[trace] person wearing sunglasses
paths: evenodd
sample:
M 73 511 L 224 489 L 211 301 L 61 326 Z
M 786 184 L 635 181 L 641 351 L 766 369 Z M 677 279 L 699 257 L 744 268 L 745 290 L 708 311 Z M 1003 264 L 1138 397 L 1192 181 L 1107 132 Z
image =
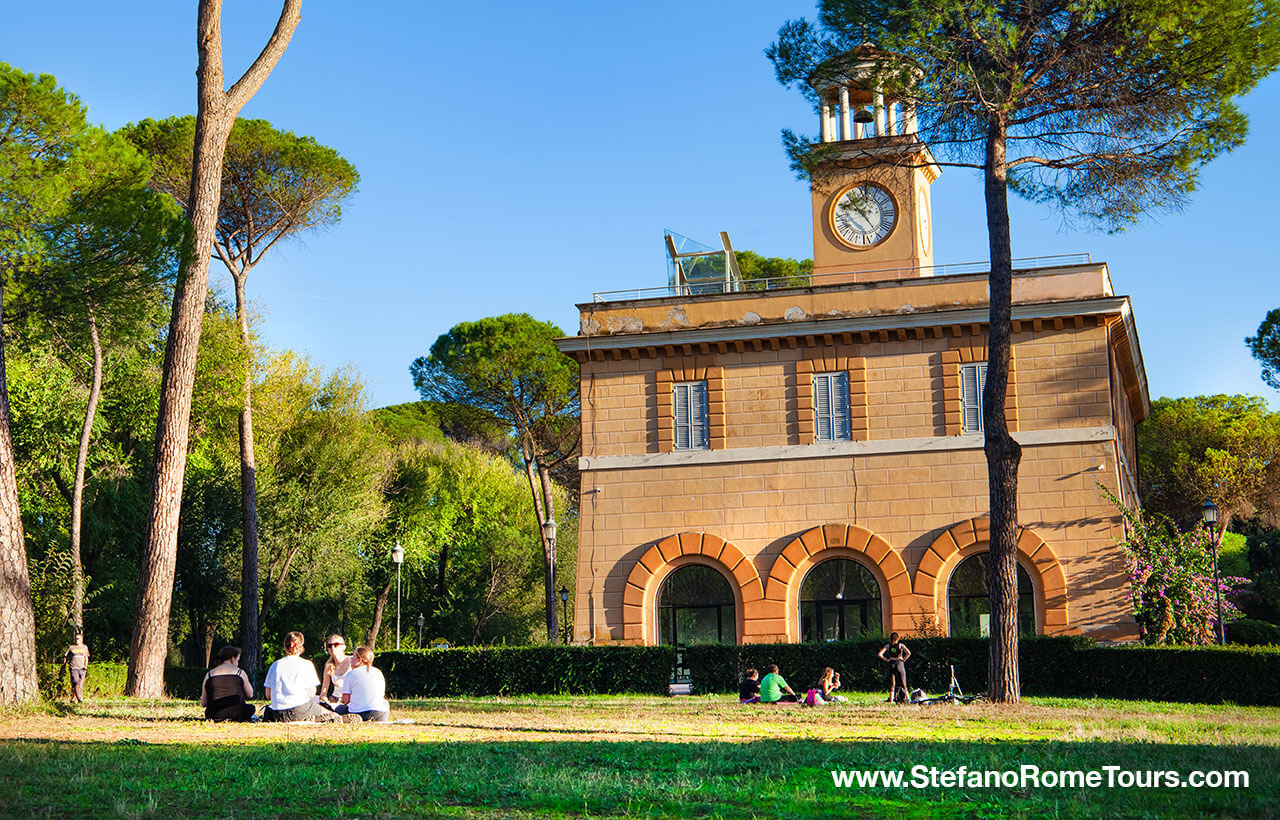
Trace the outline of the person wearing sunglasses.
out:
M 336 635 L 330 635 L 325 644 L 329 655 L 324 665 L 323 678 L 319 692 L 322 705 L 335 706 L 341 702 L 344 691 L 344 681 L 352 666 L 352 657 L 345 653 L 346 646 L 344 637 Z

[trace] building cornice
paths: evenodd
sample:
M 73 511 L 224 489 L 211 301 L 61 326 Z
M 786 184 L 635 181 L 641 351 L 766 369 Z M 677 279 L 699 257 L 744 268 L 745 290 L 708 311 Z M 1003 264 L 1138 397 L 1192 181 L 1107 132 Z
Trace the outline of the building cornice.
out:
M 989 323 L 989 307 L 939 310 L 838 318 L 710 327 L 651 332 L 565 337 L 555 341 L 559 349 L 568 354 L 643 348 L 657 348 L 776 338 L 832 335 L 836 334 L 923 329 L 936 327 L 982 325 Z M 1127 295 L 1083 300 L 1072 300 L 1014 305 L 1012 311 L 1013 321 L 1053 320 L 1081 316 L 1121 315 L 1126 317 L 1126 327 L 1133 335 L 1136 351 L 1136 332 L 1133 327 L 1131 306 Z
M 581 472 L 596 471 L 805 459 L 850 456 L 870 456 L 970 450 L 982 451 L 985 437 L 979 433 L 945 437 L 906 438 L 874 441 L 824 442 L 805 445 L 793 445 L 717 450 L 688 450 L 665 453 L 585 457 L 578 458 Z M 1012 437 L 1025 447 L 1067 444 L 1116 441 L 1118 437 L 1114 425 L 1014 432 Z

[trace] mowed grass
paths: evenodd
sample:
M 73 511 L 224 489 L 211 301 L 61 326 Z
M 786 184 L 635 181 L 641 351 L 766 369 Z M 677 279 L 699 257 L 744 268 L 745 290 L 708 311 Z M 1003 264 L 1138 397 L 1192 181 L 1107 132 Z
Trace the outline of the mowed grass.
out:
M 741 706 L 728 697 L 545 697 L 407 701 L 394 703 L 393 717 L 412 719 L 413 724 L 288 726 L 207 724 L 191 702 L 98 701 L 63 713 L 33 712 L 0 718 L 0 817 L 368 817 L 413 815 L 523 817 L 589 816 L 720 817 L 877 817 L 881 816 L 1026 817 L 1280 817 L 1280 709 L 1035 698 L 1015 707 L 971 706 L 891 707 L 874 694 L 853 694 L 851 703 L 818 708 Z M 1244 770 L 1250 774 L 1249 788 L 846 788 L 834 787 L 831 769 L 1017 769 L 1026 763 L 1048 770 L 1122 769 L 1176 771 Z

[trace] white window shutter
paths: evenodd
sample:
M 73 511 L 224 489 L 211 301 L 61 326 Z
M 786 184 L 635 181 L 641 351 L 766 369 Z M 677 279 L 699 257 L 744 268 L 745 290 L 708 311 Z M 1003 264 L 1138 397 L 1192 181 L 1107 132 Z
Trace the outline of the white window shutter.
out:
M 690 424 L 689 385 L 680 384 L 673 387 L 674 424 L 675 428 L 674 435 L 674 449 L 688 449 L 690 445 L 691 426 Z
M 830 380 L 826 374 L 818 374 L 813 377 L 814 408 L 815 416 L 815 440 L 820 441 L 829 441 L 832 437 L 832 425 L 830 401 Z
M 691 431 L 690 440 L 692 448 L 705 449 L 709 447 L 707 386 L 704 381 L 690 385 L 690 411 Z
M 839 440 L 850 440 L 849 384 L 847 373 L 842 372 L 834 375 L 832 379 L 832 438 Z
M 674 449 L 709 449 L 709 435 L 707 386 L 705 382 L 673 384 L 673 403 Z
M 987 367 L 987 363 L 974 363 L 961 366 L 961 387 L 963 407 L 963 432 L 979 432 L 983 431 L 982 422 L 982 396 L 985 386 Z

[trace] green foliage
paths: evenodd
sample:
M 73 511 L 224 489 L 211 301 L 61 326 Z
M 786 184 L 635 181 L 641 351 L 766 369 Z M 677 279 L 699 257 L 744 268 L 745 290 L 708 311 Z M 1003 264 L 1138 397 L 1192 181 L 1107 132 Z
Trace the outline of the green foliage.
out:
M 666 694 L 675 655 L 670 647 L 607 646 L 601 647 L 560 646 L 460 648 L 378 653 L 375 663 L 386 675 L 388 695 L 392 697 L 546 694 L 600 694 L 630 692 L 653 694 Z
M 122 662 L 99 661 L 91 660 L 85 683 L 85 695 L 87 699 L 122 698 L 127 677 L 127 664 Z M 198 699 L 200 695 L 200 685 L 208 669 L 170 666 L 165 669 L 165 687 L 167 696 L 178 698 Z M 68 674 L 59 663 L 42 663 L 37 667 L 41 692 L 51 698 L 57 698 L 69 693 L 70 689 Z
M 445 439 L 440 427 L 440 416 L 432 402 L 413 402 L 376 409 L 370 412 L 372 419 L 386 438 L 395 443 L 440 443 Z
M 1139 471 L 1145 512 L 1166 515 L 1185 528 L 1196 525 L 1200 507 L 1207 497 L 1219 506 L 1219 525 L 1224 529 L 1233 521 L 1261 512 L 1274 512 L 1280 500 L 1280 413 L 1271 413 L 1264 401 L 1256 397 L 1218 395 L 1171 399 L 1164 397 L 1153 402 L 1147 419 L 1138 428 Z
M 1128 699 L 1150 699 L 1195 703 L 1235 703 L 1245 705 L 1280 705 L 1280 692 L 1273 684 L 1280 672 L 1280 649 L 1096 646 L 1086 638 L 1037 637 L 1019 640 L 1019 664 L 1023 693 L 1033 696 L 1087 696 Z M 852 641 L 827 643 L 691 647 L 683 651 L 683 665 L 691 670 L 696 692 L 735 692 L 743 670 L 753 667 L 764 673 L 770 663 L 777 663 L 794 691 L 802 692 L 815 686 L 823 668 L 828 665 L 840 672 L 844 689 L 858 691 L 887 691 L 886 667 L 876 656 L 884 641 Z M 904 641 L 913 652 L 907 664 L 909 686 L 934 694 L 947 691 L 952 666 L 964 692 L 972 694 L 986 689 L 988 640 L 969 638 L 923 638 Z
M 1134 617 L 1142 633 L 1143 642 L 1152 645 L 1203 645 L 1216 643 L 1217 605 L 1220 595 L 1224 621 L 1230 622 L 1241 615 L 1234 602 L 1248 579 L 1222 574 L 1220 565 L 1216 583 L 1212 556 L 1213 536 L 1199 526 L 1186 533 L 1164 520 L 1150 518 L 1116 503 L 1127 523 L 1127 535 L 1120 545 L 1125 555 Z
M 1261 379 L 1270 387 L 1280 390 L 1280 307 L 1268 312 L 1259 327 L 1256 335 L 1245 339 L 1254 358 L 1262 364 Z
M 232 127 L 222 165 L 222 194 L 218 215 L 217 242 L 220 255 L 237 269 L 250 267 L 276 240 L 313 228 L 335 225 L 340 220 L 342 203 L 354 192 L 360 178 L 354 167 L 331 148 L 319 144 L 315 139 L 275 129 L 268 121 L 239 118 Z M 186 116 L 157 121 L 148 119 L 125 127 L 120 133 L 151 159 L 154 167 L 151 184 L 155 190 L 171 196 L 185 209 L 189 195 L 192 155 L 195 133 L 195 117 Z
M 1243 142 L 1248 122 L 1231 99 L 1250 90 L 1280 63 L 1280 6 L 1273 0 L 1181 3 L 1174 0 L 1092 0 L 1070 3 L 1010 3 L 964 0 L 822 0 L 816 25 L 804 19 L 786 22 L 768 53 L 783 84 L 793 84 L 816 103 L 815 84 L 842 77 L 849 63 L 871 57 L 880 63 L 868 82 L 878 84 L 891 96 L 913 103 L 919 115 L 921 139 L 946 162 L 983 168 L 987 141 L 994 135 L 1008 144 L 1009 186 L 1018 193 L 1119 229 L 1154 207 L 1177 206 L 1195 187 L 1202 165 Z M 806 169 L 819 156 L 808 156 L 809 140 L 787 134 L 793 161 Z
M 1253 646 L 1263 646 L 1280 644 L 1280 626 L 1262 621 L 1245 618 L 1227 624 L 1226 636 L 1228 643 L 1233 644 Z
M 786 258 L 765 257 L 748 250 L 735 252 L 744 284 L 749 290 L 784 287 L 798 287 L 807 286 L 812 283 L 813 259 L 798 260 Z
M 538 449 L 565 439 L 570 427 L 576 429 L 578 414 L 578 363 L 558 350 L 553 341 L 565 333 L 552 323 L 537 321 L 527 314 L 508 314 L 459 324 L 435 341 L 428 356 L 416 359 L 409 368 L 415 385 L 424 399 L 470 408 L 484 418 L 499 422 L 515 430 L 523 447 Z

